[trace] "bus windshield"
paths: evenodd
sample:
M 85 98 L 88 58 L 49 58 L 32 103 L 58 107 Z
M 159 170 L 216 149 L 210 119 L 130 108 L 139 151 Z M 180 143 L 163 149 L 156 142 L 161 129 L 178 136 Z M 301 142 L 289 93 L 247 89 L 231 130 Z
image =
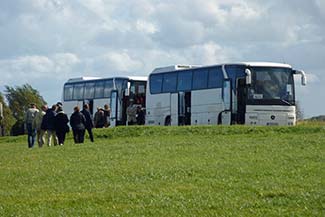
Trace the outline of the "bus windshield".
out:
M 282 104 L 290 105 L 294 104 L 294 82 L 292 70 L 290 68 L 268 67 L 251 67 L 252 75 L 252 83 L 248 90 L 248 100 L 252 102 L 264 102 L 264 104 L 268 102 L 272 103 L 276 102 Z

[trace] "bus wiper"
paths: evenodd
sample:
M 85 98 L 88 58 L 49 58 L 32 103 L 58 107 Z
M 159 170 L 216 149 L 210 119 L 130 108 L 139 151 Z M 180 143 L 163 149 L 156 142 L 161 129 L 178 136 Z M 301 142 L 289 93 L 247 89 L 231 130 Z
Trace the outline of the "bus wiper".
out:
M 288 105 L 293 105 L 291 103 L 283 99 L 281 99 L 281 103 L 282 102 Z

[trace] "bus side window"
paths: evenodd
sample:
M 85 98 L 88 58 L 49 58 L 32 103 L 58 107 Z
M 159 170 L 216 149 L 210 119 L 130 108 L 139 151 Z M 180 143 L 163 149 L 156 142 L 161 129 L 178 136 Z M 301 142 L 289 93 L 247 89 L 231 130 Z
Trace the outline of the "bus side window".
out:
M 95 83 L 91 82 L 93 83 L 86 83 L 85 87 L 84 98 L 87 99 L 92 99 L 94 98 L 95 88 L 94 89 Z
M 111 92 L 113 89 L 113 80 L 107 80 L 106 82 L 105 80 L 104 91 L 104 98 L 110 98 L 111 96 Z
M 183 71 L 178 73 L 178 79 L 177 90 L 180 91 L 184 91 L 191 90 L 192 86 L 191 87 L 192 81 L 192 71 Z
M 209 71 L 208 88 L 222 88 L 223 84 L 223 74 L 221 66 L 216 68 L 210 68 Z
M 151 94 L 154 94 L 161 93 L 162 89 L 162 85 L 163 75 L 161 74 L 154 74 L 150 76 L 150 90 Z
M 207 88 L 208 80 L 208 70 L 206 69 L 198 69 L 193 72 L 193 89 L 202 89 Z
M 177 81 L 177 73 L 175 72 L 171 72 L 173 73 L 168 73 L 164 74 L 163 79 L 163 92 L 167 93 L 170 92 L 174 92 L 176 91 Z
M 104 96 L 104 82 L 102 81 L 100 82 L 96 82 L 95 91 L 95 98 L 103 98 Z
M 73 100 L 81 100 L 83 99 L 84 91 L 84 85 L 83 83 L 81 84 L 76 84 L 74 85 L 73 94 Z
M 65 85 L 64 88 L 64 99 L 65 101 L 72 100 L 73 98 L 73 85 Z

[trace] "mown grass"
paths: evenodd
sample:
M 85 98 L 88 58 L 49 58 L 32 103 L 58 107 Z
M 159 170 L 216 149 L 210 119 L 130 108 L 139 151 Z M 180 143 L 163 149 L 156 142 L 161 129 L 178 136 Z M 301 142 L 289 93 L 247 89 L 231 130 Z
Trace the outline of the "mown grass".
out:
M 164 127 L 120 127 L 112 129 L 95 130 L 96 139 L 95 143 L 88 142 L 76 146 L 69 137 L 66 146 L 27 149 L 26 137 L 14 137 L 0 138 L 0 216 L 325 216 L 325 128 L 321 125 L 304 124 L 296 127 L 256 127 L 234 126 Z

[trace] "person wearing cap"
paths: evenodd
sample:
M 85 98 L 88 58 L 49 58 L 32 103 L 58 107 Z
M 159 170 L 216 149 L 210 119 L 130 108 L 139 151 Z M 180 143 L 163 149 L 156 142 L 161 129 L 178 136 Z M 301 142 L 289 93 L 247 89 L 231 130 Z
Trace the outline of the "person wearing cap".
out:
M 26 111 L 25 116 L 25 122 L 28 135 L 27 140 L 28 138 L 28 147 L 31 148 L 34 146 L 36 134 L 36 128 L 34 122 L 34 118 L 35 120 L 36 115 L 39 111 L 34 103 L 31 103 L 30 106 L 30 108 Z
M 57 102 L 56 105 L 58 107 L 63 107 L 63 106 L 62 102 Z
M 104 125 L 105 127 L 109 127 L 110 121 L 110 108 L 108 104 L 105 104 L 104 106 L 104 110 L 103 108 L 104 112 L 105 121 Z

